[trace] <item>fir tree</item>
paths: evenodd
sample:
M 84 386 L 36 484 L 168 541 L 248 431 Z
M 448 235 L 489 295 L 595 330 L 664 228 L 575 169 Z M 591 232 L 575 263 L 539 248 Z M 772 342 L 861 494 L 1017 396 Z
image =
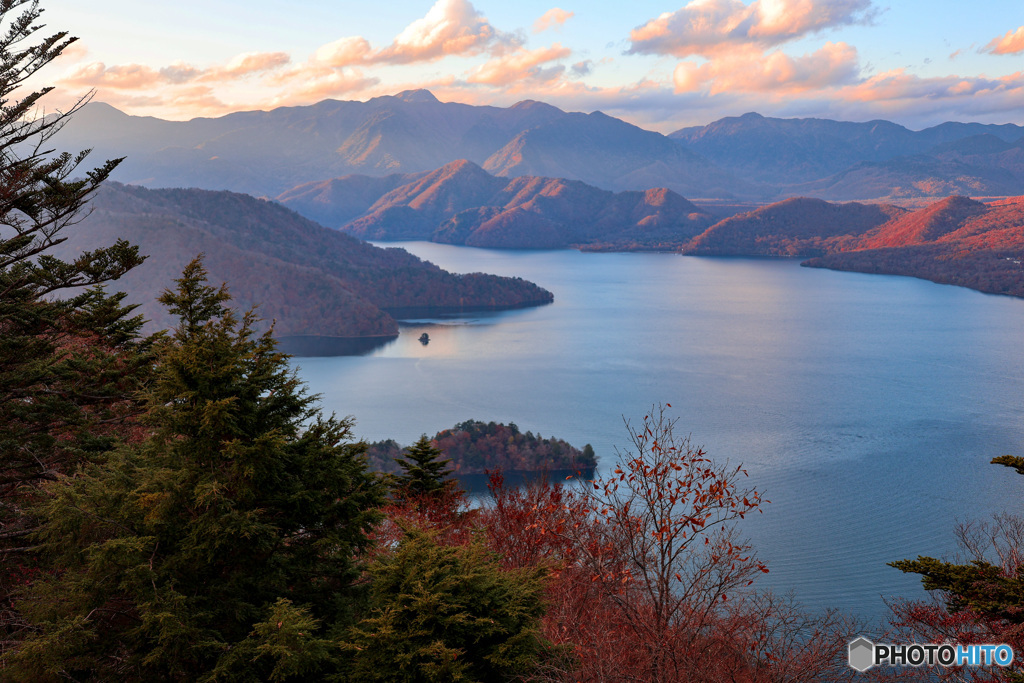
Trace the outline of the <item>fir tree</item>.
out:
M 336 663 L 323 644 L 326 633 L 349 624 L 358 594 L 352 585 L 360 573 L 355 556 L 369 545 L 367 533 L 379 517 L 376 510 L 383 502 L 381 483 L 366 470 L 362 445 L 351 443 L 351 422 L 322 416 L 268 333 L 256 336 L 252 311 L 239 320 L 229 308 L 227 290 L 210 286 L 198 259 L 186 268 L 174 291 L 166 291 L 160 299 L 181 319 L 172 336 L 162 342 L 144 421 L 152 434 L 142 442 L 118 448 L 103 462 L 54 485 L 41 540 L 54 574 L 35 585 L 20 605 L 37 631 L 9 661 L 10 671 L 28 680 L 49 675 L 107 680 L 260 680 L 327 674 Z M 279 629 L 287 626 L 308 639 L 292 653 Z
M 403 473 L 395 477 L 395 490 L 401 495 L 419 496 L 442 493 L 455 485 L 450 478 L 450 460 L 440 458 L 443 454 L 441 450 L 433 446 L 430 438 L 424 433 L 414 445 L 405 450 L 402 458 L 395 458 L 396 463 L 402 468 Z

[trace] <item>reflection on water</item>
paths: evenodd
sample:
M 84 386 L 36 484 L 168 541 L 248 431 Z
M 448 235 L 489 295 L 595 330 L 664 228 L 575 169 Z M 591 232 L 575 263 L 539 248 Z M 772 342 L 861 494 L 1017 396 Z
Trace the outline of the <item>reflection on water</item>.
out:
M 510 471 L 501 473 L 506 487 L 517 487 L 544 480 L 571 486 L 577 486 L 582 482 L 592 481 L 594 477 L 594 470 L 579 472 L 572 470 L 556 469 L 544 472 L 534 472 Z M 490 494 L 490 474 L 464 474 L 456 476 L 459 485 L 473 501 L 481 502 L 485 504 Z
M 771 504 L 742 526 L 772 570 L 763 580 L 815 607 L 837 606 L 877 619 L 884 611 L 881 595 L 921 595 L 919 580 L 885 566 L 890 560 L 952 552 L 954 521 L 1019 508 L 1024 481 L 1008 470 L 987 464 L 994 455 L 1024 454 L 1024 301 L 905 278 L 805 269 L 790 261 L 691 258 L 667 254 L 583 254 L 571 251 L 495 251 L 412 242 L 409 250 L 454 272 L 480 271 L 525 277 L 555 293 L 553 305 L 450 319 L 418 318 L 403 324 L 398 338 L 364 356 L 296 359 L 302 375 L 330 411 L 356 417 L 358 434 L 372 440 L 392 437 L 404 444 L 469 419 L 515 423 L 524 430 L 594 446 L 603 469 L 627 441 L 622 416 L 638 419 L 654 402 L 670 402 L 680 418 L 679 427 L 717 459 L 743 464 Z M 431 339 L 425 347 L 417 339 L 425 331 Z

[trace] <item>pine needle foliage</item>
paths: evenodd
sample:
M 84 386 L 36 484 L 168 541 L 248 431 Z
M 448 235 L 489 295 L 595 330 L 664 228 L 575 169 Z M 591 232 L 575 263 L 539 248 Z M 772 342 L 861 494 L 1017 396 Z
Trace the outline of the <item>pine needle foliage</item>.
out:
M 349 625 L 357 604 L 358 554 L 368 546 L 367 532 L 378 519 L 384 486 L 366 470 L 362 444 L 352 443 L 350 421 L 322 416 L 269 334 L 255 335 L 256 316 L 250 311 L 239 319 L 229 307 L 228 291 L 208 285 L 200 259 L 189 264 L 175 287 L 160 298 L 180 317 L 180 324 L 158 348 L 156 376 L 146 396 L 148 439 L 116 449 L 107 459 L 53 485 L 44 530 L 38 535 L 54 573 L 27 592 L 20 605 L 37 631 L 10 660 L 11 670 L 26 680 L 57 678 L 112 680 L 305 680 L 326 675 L 337 663 L 325 644 L 325 632 Z
M 151 362 L 146 341 L 138 338 L 142 321 L 120 294 L 107 294 L 101 287 L 142 262 L 138 249 L 123 241 L 89 251 L 67 261 L 55 258 L 49 251 L 66 240 L 86 212 L 89 198 L 120 162 L 116 158 L 89 170 L 85 165 L 89 151 L 56 153 L 51 139 L 89 99 L 89 94 L 64 111 L 42 114 L 42 102 L 51 88 L 32 89 L 26 81 L 77 40 L 64 32 L 44 33 L 39 3 L 33 0 L 0 0 L 0 656 L 17 646 L 28 626 L 11 601 L 12 590 L 33 578 L 39 570 L 36 544 L 29 538 L 37 523 L 34 508 L 42 498 L 41 485 L 98 458 L 126 433 L 139 405 L 131 398 L 145 382 Z
M 443 452 L 434 446 L 427 435 L 423 433 L 416 443 L 406 449 L 402 457 L 394 459 L 403 471 L 394 478 L 394 488 L 399 494 L 415 497 L 425 495 L 439 494 L 453 485 L 450 468 L 451 460 L 442 458 Z
M 544 607 L 543 597 L 545 569 L 534 567 L 516 570 L 503 569 L 498 558 L 477 541 L 461 546 L 440 545 L 428 532 L 412 529 L 393 554 L 381 554 L 370 567 L 372 612 L 353 629 L 345 646 L 353 654 L 352 667 L 344 679 L 353 682 L 407 683 L 460 681 L 469 683 L 511 680 L 530 671 L 552 651 L 538 630 Z

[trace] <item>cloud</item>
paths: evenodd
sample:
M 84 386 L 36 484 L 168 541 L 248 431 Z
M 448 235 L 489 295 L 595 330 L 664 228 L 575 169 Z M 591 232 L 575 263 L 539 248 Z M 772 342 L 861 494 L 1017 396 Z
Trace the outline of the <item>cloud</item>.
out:
M 1003 55 L 1018 54 L 1024 52 L 1024 25 L 1014 30 L 1008 31 L 1004 36 L 995 38 L 986 45 L 981 51 L 993 54 Z
M 315 53 L 312 61 L 325 66 L 336 67 L 342 67 L 366 61 L 372 50 L 370 44 L 366 39 L 359 36 L 351 36 L 342 38 L 319 48 Z
M 846 43 L 828 43 L 813 53 L 794 58 L 779 50 L 766 54 L 751 48 L 701 64 L 689 60 L 678 63 L 672 79 L 677 93 L 704 92 L 714 95 L 723 92 L 769 92 L 777 94 L 800 92 L 856 82 L 859 71 L 857 50 Z
M 96 88 L 109 88 L 121 90 L 138 90 L 164 85 L 179 85 L 195 82 L 221 82 L 242 80 L 253 75 L 277 70 L 289 63 L 290 58 L 286 53 L 276 52 L 272 53 L 246 53 L 236 56 L 223 65 L 203 69 L 181 62 L 158 69 L 145 65 L 135 64 L 106 66 L 103 62 L 94 62 L 73 67 L 60 81 L 63 85 Z
M 263 73 L 276 70 L 290 63 L 290 56 L 286 53 L 281 52 L 265 53 L 258 53 L 252 52 L 238 55 L 223 66 L 211 68 L 200 75 L 198 80 L 209 81 L 220 81 L 241 79 L 253 74 Z
M 434 60 L 450 55 L 473 55 L 487 52 L 498 54 L 520 45 L 522 41 L 513 35 L 498 31 L 466 0 L 438 0 L 424 17 L 413 22 L 396 37 L 391 45 L 369 56 L 368 61 L 395 64 L 403 64 Z
M 75 67 L 61 79 L 61 83 L 73 86 L 96 88 L 135 89 L 149 88 L 165 80 L 160 72 L 148 66 L 138 64 L 116 65 L 108 67 L 102 62 L 94 62 L 83 65 Z
M 553 28 L 560 28 L 566 21 L 574 16 L 574 12 L 569 12 L 556 7 L 551 9 L 546 12 L 533 24 L 533 33 L 540 33 Z
M 631 31 L 629 54 L 654 54 L 684 57 L 695 55 L 712 56 L 740 48 L 770 48 L 801 37 L 841 26 L 870 22 L 874 14 L 870 0 L 756 0 L 747 6 L 739 0 L 694 0 L 676 12 L 666 13 Z
M 431 61 L 454 55 L 469 56 L 485 53 L 498 55 L 519 47 L 522 41 L 515 35 L 498 31 L 466 0 L 438 0 L 423 17 L 412 22 L 387 47 L 377 50 L 362 36 L 347 36 L 322 46 L 315 51 L 309 65 L 339 67 L 379 64 L 407 64 Z
M 532 50 L 521 50 L 506 56 L 490 60 L 473 71 L 468 78 L 467 82 L 499 86 L 504 86 L 523 81 L 547 81 L 559 76 L 566 70 L 561 66 L 544 67 L 543 65 L 569 57 L 572 51 L 556 43 L 549 47 Z
M 216 96 L 212 88 L 208 86 L 193 85 L 188 87 L 162 91 L 147 91 L 142 93 L 111 90 L 104 91 L 100 100 L 122 110 L 137 110 L 142 109 L 186 112 L 190 118 L 200 115 L 213 116 L 223 115 L 239 109 L 238 103 L 227 104 Z
M 323 69 L 319 70 L 307 68 L 287 78 L 275 78 L 276 83 L 287 86 L 284 92 L 277 95 L 269 102 L 270 106 L 283 106 L 302 105 L 347 94 L 362 92 L 381 84 L 379 78 L 365 76 L 361 70 L 352 68 L 340 69 Z
M 79 40 L 77 40 L 61 52 L 54 61 L 61 63 L 73 63 L 83 60 L 89 53 L 89 48 Z
M 589 75 L 593 70 L 593 60 L 585 60 L 573 64 L 571 68 L 573 75 L 578 78 Z
M 839 95 L 847 100 L 865 102 L 905 102 L 909 101 L 932 102 L 947 100 L 987 99 L 991 102 L 996 98 L 1019 97 L 1024 93 L 1024 71 L 997 78 L 951 76 L 923 78 L 899 69 L 876 75 L 840 91 Z

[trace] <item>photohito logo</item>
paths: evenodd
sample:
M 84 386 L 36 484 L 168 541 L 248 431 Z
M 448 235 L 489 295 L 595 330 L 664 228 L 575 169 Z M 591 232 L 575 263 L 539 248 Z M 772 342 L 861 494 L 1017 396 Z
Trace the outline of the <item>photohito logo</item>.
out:
M 1010 646 L 1003 644 L 976 644 L 972 645 L 934 644 L 875 644 L 863 636 L 849 642 L 848 657 L 849 665 L 854 669 L 861 672 L 878 665 L 901 666 L 933 666 L 938 664 L 944 667 L 959 666 L 968 666 L 975 667 L 995 665 L 1001 667 L 1008 667 L 1014 661 L 1014 651 Z

